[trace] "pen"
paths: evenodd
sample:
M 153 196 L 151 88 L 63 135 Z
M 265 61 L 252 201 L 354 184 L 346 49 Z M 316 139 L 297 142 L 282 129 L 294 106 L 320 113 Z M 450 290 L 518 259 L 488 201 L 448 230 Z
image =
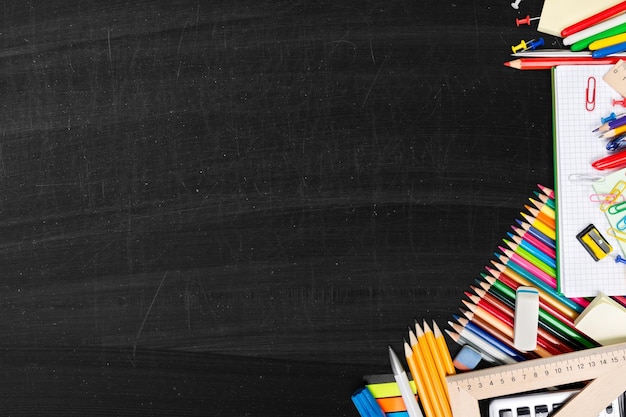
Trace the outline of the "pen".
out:
M 626 165 L 626 151 L 621 151 L 596 160 L 592 163 L 592 167 L 598 170 L 605 170 L 619 168 Z
M 402 397 L 406 407 L 409 417 L 424 417 L 410 386 L 408 378 L 397 356 L 390 345 L 389 347 L 389 356 L 394 377 L 400 389 Z

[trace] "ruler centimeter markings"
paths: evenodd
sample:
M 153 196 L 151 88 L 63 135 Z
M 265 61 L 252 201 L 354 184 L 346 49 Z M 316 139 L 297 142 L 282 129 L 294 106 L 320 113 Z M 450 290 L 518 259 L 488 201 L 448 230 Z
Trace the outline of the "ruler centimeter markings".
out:
M 509 365 L 504 365 L 448 376 L 447 382 L 452 412 L 455 417 L 480 417 L 479 400 L 492 398 L 578 382 L 596 379 L 611 370 L 616 368 L 624 368 L 626 373 L 626 343 L 618 344 L 567 353 L 550 357 L 530 360 Z M 600 410 L 626 390 L 626 386 L 617 386 L 609 380 L 602 380 L 600 389 L 615 391 L 615 396 L 604 404 L 595 404 L 593 396 L 588 399 L 589 410 L 596 407 Z M 584 388 L 577 396 L 585 397 Z

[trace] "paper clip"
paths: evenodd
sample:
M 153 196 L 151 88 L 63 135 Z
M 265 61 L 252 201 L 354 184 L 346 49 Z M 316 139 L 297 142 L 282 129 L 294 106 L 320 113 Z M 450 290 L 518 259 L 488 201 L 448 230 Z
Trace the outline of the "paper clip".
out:
M 623 231 L 626 230 L 626 216 L 624 216 L 617 222 L 615 226 L 619 231 Z
M 570 181 L 591 182 L 599 182 L 604 181 L 605 178 L 602 176 L 597 176 L 581 174 L 570 174 L 568 178 Z
M 609 228 L 607 231 L 607 235 L 608 235 L 614 238 L 623 242 L 626 242 L 626 233 L 614 228 Z
M 605 200 L 601 203 L 600 208 L 601 211 L 606 211 L 622 194 L 622 193 L 626 188 L 626 184 L 623 180 L 619 180 L 615 185 L 608 195 Z M 626 222 L 625 225 L 626 227 Z
M 585 106 L 586 110 L 592 112 L 595 108 L 596 85 L 596 80 L 593 76 L 588 78 L 587 82 L 586 93 L 586 99 Z
M 626 202 L 622 202 L 618 203 L 615 203 L 611 205 L 608 209 L 608 213 L 614 215 L 626 210 Z
M 593 202 L 599 203 L 603 202 L 608 198 L 612 198 L 613 205 L 614 203 L 626 201 L 626 199 L 623 194 L 618 197 L 613 199 L 614 196 L 607 194 L 597 193 L 599 194 L 591 194 L 589 198 L 590 201 Z

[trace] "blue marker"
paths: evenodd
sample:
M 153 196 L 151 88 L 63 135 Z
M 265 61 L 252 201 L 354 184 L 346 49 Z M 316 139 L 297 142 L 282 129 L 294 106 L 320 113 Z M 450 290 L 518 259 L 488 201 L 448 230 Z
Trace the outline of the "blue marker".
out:
M 592 52 L 592 58 L 601 58 L 606 57 L 613 54 L 620 53 L 626 51 L 626 42 L 616 44 L 612 45 L 599 49 Z

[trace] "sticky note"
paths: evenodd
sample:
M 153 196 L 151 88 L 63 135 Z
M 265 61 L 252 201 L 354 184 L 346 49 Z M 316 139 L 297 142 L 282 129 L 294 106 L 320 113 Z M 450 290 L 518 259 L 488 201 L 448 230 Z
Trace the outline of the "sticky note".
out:
M 626 342 L 626 311 L 624 307 L 603 293 L 599 293 L 593 300 L 574 321 L 576 328 L 602 345 L 608 345 L 617 343 Z

